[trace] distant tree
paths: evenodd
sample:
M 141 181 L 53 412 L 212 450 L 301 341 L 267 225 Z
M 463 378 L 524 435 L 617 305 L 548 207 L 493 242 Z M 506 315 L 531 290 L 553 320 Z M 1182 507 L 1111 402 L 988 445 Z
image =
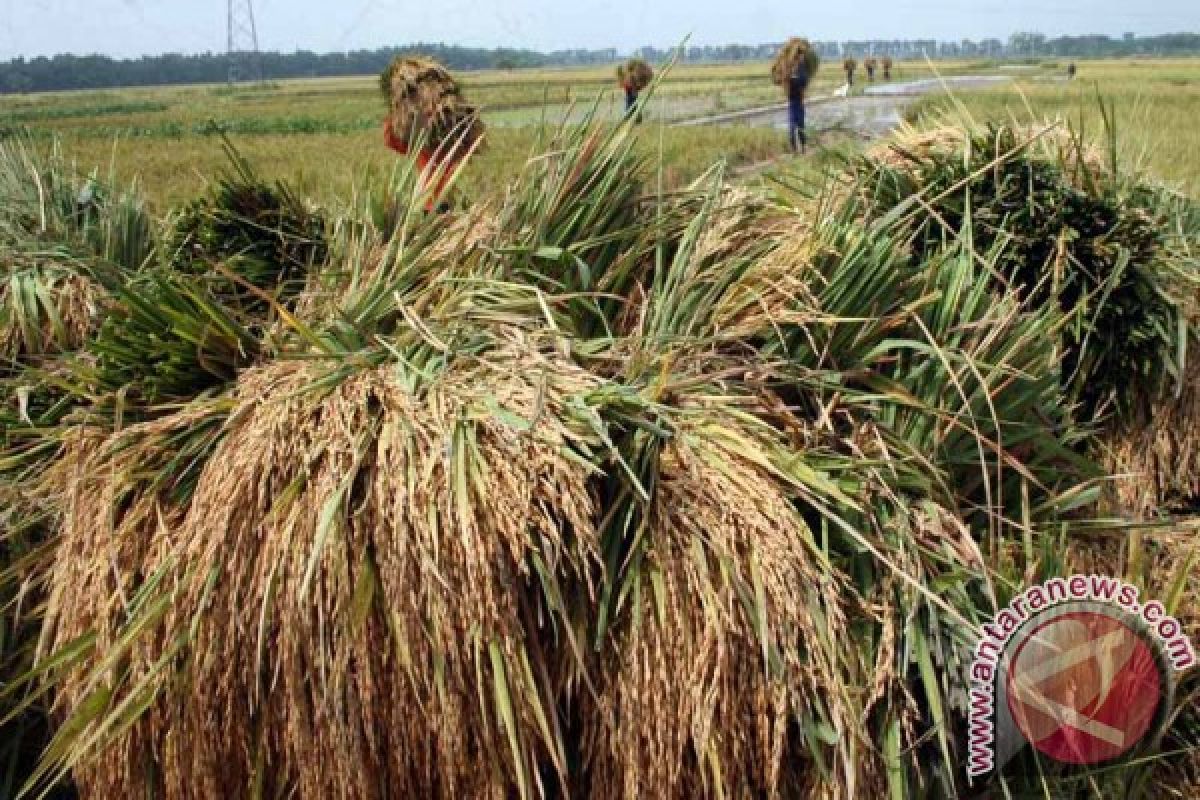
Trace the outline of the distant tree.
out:
M 1009 43 L 1010 55 L 1032 57 L 1042 53 L 1047 38 L 1042 34 L 1031 32 L 1018 32 L 1010 36 Z

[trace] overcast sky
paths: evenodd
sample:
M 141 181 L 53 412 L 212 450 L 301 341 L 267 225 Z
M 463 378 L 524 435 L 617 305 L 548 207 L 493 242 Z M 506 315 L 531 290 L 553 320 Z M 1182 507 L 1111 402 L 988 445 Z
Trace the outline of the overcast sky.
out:
M 1017 30 L 1037 30 L 1050 35 L 1135 32 L 1141 34 L 1200 30 L 1200 0 L 821 0 L 421 0 L 254 0 L 261 49 L 288 51 L 303 49 L 321 52 L 429 41 L 491 47 L 500 45 L 544 50 L 616 47 L 622 50 L 645 44 L 672 45 L 691 33 L 693 44 L 756 43 L 781 40 L 795 33 L 819 40 L 886 38 L 980 39 L 992 36 L 1003 39 Z M 221 51 L 225 46 L 226 0 L 0 0 L 0 60 L 63 52 L 100 53 L 122 57 L 171 52 Z

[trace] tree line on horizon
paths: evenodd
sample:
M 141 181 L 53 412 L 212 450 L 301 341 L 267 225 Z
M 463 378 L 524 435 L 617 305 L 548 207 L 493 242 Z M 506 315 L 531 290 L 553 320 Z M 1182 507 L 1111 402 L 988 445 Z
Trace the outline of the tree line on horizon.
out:
M 1200 54 L 1200 33 L 1180 33 L 1151 36 L 1127 34 L 1117 38 L 1104 35 L 1050 37 L 1037 33 L 1024 32 L 1011 35 L 1006 42 L 993 38 L 976 41 L 897 40 L 821 41 L 813 43 L 822 57 L 830 59 L 874 55 L 898 58 L 991 58 L 1177 56 Z M 106 56 L 61 54 L 52 57 L 16 58 L 0 64 L 0 93 L 6 93 L 223 82 L 231 78 L 229 54 L 211 52 L 198 54 L 167 54 L 130 59 L 114 59 Z M 253 78 L 266 80 L 363 75 L 381 72 L 396 55 L 412 53 L 428 54 L 456 70 L 507 69 L 608 64 L 622 56 L 616 48 L 563 50 L 548 52 L 507 48 L 476 48 L 438 43 L 417 43 L 406 46 L 321 54 L 302 50 L 291 53 L 265 52 L 254 55 Z M 779 42 L 754 45 L 691 46 L 682 51 L 683 61 L 694 63 L 772 59 L 780 46 Z M 648 60 L 663 61 L 672 56 L 674 48 L 640 47 L 633 54 Z M 250 77 L 243 66 L 248 62 L 244 54 L 238 58 L 240 76 Z

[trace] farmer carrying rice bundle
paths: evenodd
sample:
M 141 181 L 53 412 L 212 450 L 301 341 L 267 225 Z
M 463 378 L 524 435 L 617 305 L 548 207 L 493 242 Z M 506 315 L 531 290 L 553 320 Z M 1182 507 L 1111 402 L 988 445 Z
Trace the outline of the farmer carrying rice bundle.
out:
M 429 191 L 426 210 L 445 210 L 448 206 L 442 196 L 462 161 L 477 147 L 485 130 L 476 108 L 465 101 L 458 83 L 443 66 L 430 58 L 397 57 L 381 75 L 381 89 L 390 106 L 384 125 L 385 144 L 400 154 L 414 157 L 422 173 L 421 186 Z
M 789 144 L 793 152 L 802 152 L 806 146 L 805 117 L 804 99 L 809 84 L 814 77 L 819 65 L 819 56 L 807 39 L 795 37 L 783 45 L 772 65 L 771 72 L 773 82 L 784 89 L 788 97 L 789 113 Z
M 625 100 L 625 113 L 627 117 L 634 114 L 640 92 L 649 86 L 653 79 L 653 70 L 647 62 L 639 58 L 633 58 L 617 67 L 617 78 L 624 92 Z M 636 122 L 641 122 L 641 116 L 639 112 Z

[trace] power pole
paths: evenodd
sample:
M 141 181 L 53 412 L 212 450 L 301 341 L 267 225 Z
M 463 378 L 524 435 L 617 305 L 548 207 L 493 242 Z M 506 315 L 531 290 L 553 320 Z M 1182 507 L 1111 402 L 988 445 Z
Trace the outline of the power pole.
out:
M 242 81 L 256 81 L 262 79 L 258 40 L 252 0 L 227 0 L 227 34 L 228 82 L 232 84 Z

